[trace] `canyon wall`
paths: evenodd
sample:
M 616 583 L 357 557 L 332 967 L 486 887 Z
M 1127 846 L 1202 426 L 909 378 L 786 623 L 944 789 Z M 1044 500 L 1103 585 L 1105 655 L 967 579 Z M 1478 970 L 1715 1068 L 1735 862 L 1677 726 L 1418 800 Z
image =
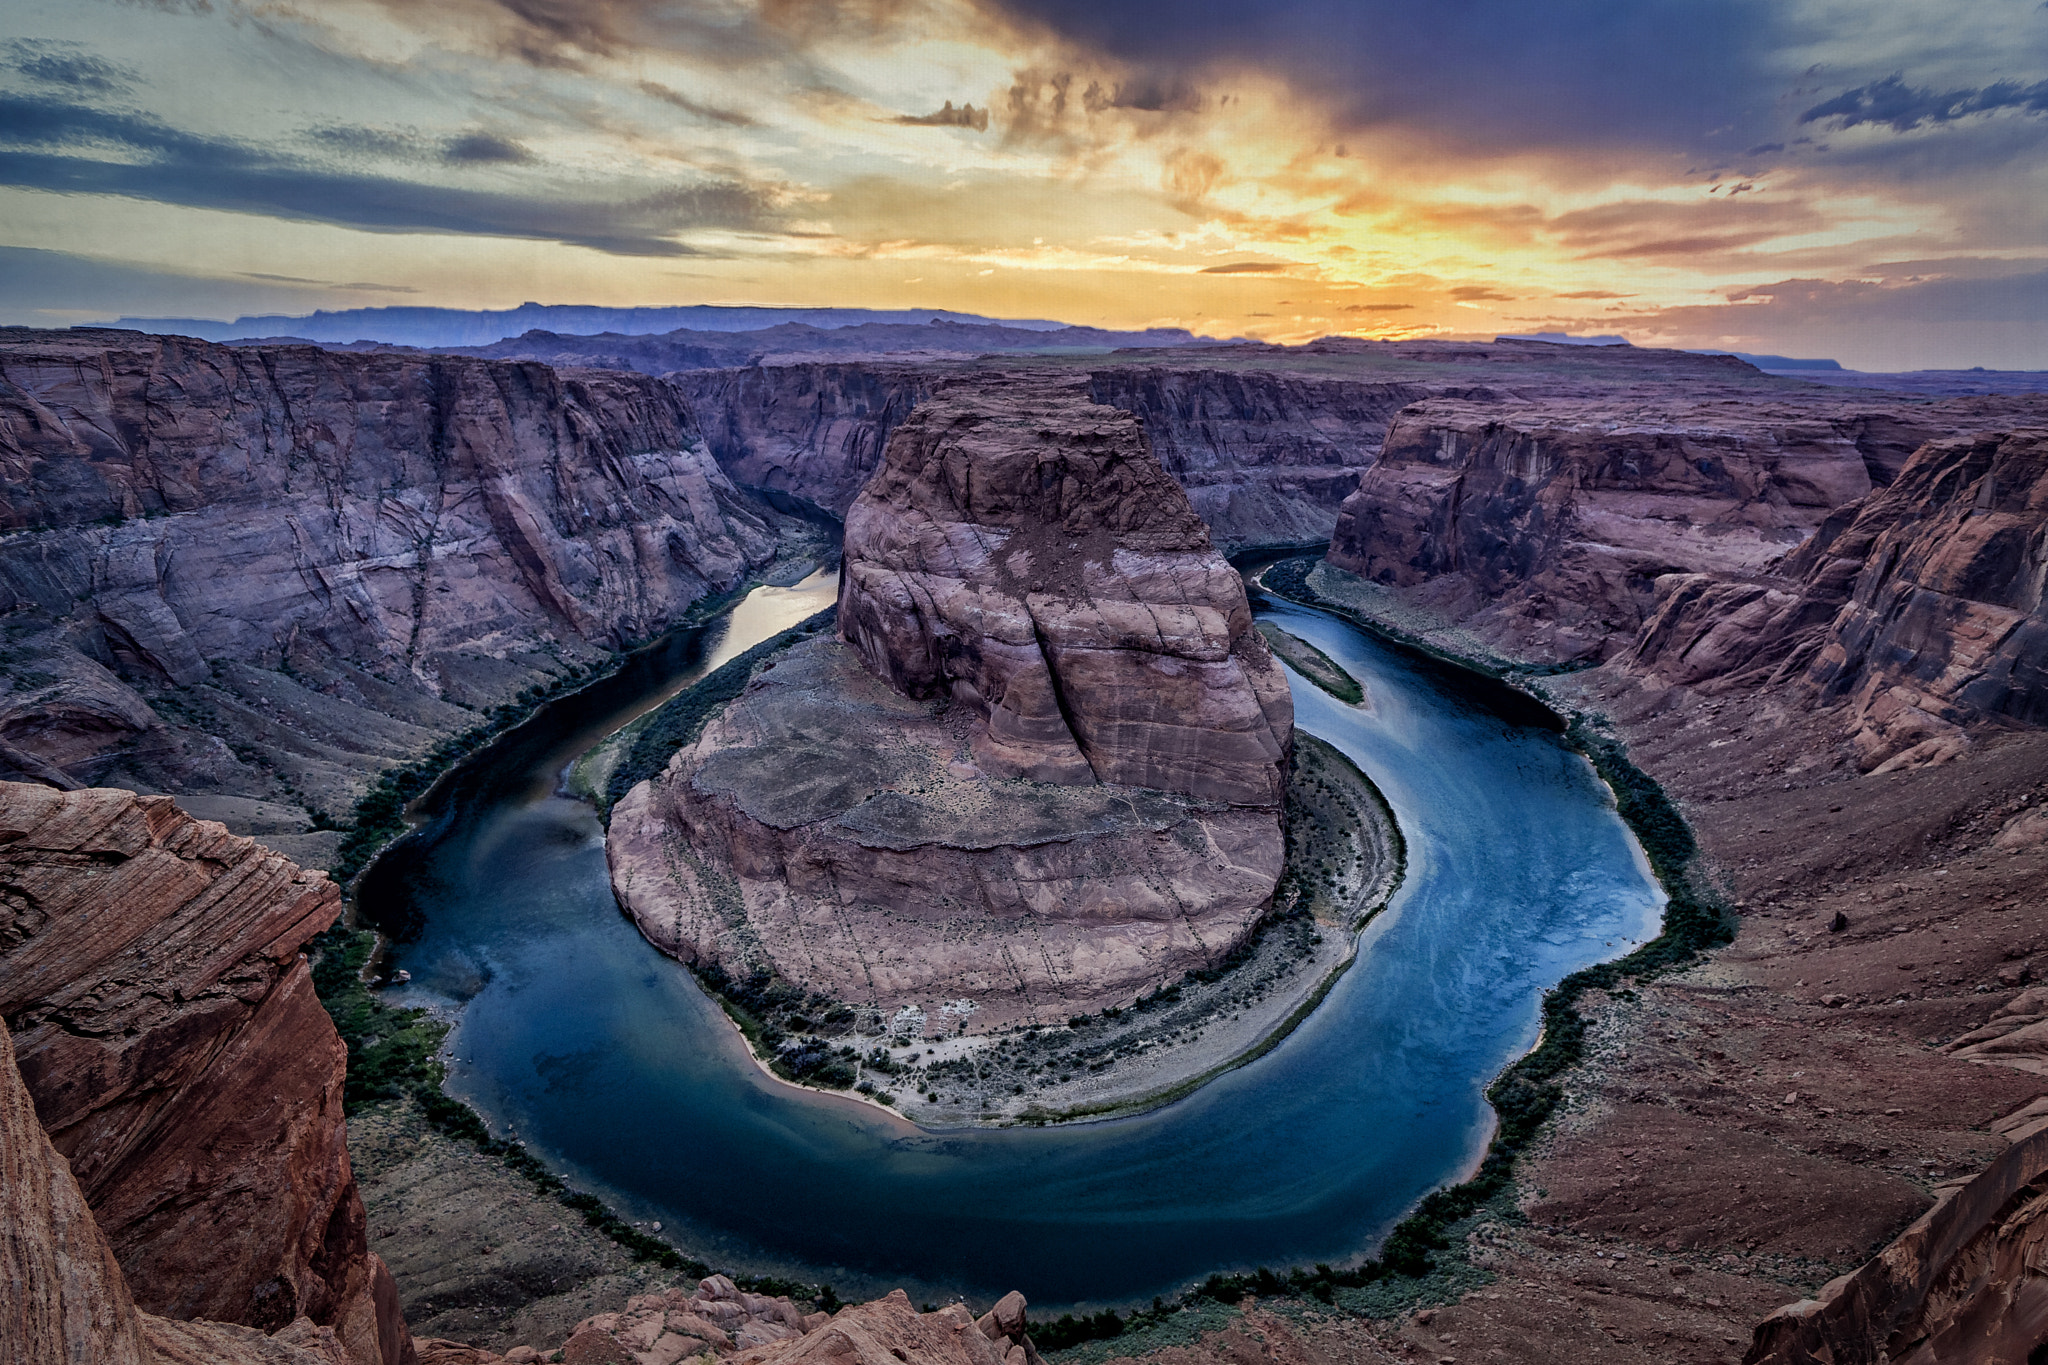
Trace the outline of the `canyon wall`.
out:
M 742 498 L 706 450 L 685 404 L 659 380 L 627 373 L 554 371 L 537 364 L 273 346 L 230 348 L 185 339 L 93 331 L 0 334 L 0 637 L 9 667 L 0 694 L 0 760 L 29 777 L 227 794 L 276 806 L 346 809 L 373 772 L 472 722 L 469 714 L 625 642 L 663 631 L 704 595 L 730 587 L 777 551 L 776 516 Z M 272 833 L 258 817 L 241 827 Z
M 1163 466 L 1181 483 L 1217 542 L 1226 546 L 1324 539 L 1331 533 L 1337 509 L 1371 459 L 1394 411 L 1436 390 L 1421 384 L 1367 382 L 1253 369 L 1205 366 L 1192 362 L 1101 366 L 1087 373 L 1092 400 L 1140 417 Z M 736 481 L 800 496 L 843 515 L 878 464 L 895 427 L 939 385 L 975 370 L 963 364 L 870 361 L 767 366 L 669 375 L 700 418 L 710 449 Z M 1078 365 L 1047 370 L 1074 374 Z
M 1720 409 L 1642 410 L 1641 404 L 1491 404 L 1438 399 L 1405 409 L 1390 428 L 1380 459 L 1342 508 L 1328 562 L 1376 584 L 1421 590 L 1419 600 L 1478 625 L 1508 652 L 1547 660 L 1599 659 L 1617 650 L 1652 610 L 1656 579 L 1671 572 L 1751 572 L 1794 548 L 1834 509 L 1869 492 L 1872 480 L 1863 453 L 1838 423 L 1798 405 L 1752 402 Z
M 684 372 L 668 376 L 668 383 L 684 396 L 698 421 L 708 448 L 727 473 L 739 483 L 799 497 L 840 516 L 844 514 L 880 461 L 894 428 L 925 398 L 947 369 L 931 365 L 851 362 L 784 365 Z
M 303 1316 L 332 1329 L 356 1365 L 403 1365 L 410 1351 L 391 1277 L 367 1245 L 363 1207 L 350 1169 L 342 1107 L 345 1051 L 315 993 L 301 945 L 335 919 L 341 904 L 335 885 L 215 823 L 192 821 L 167 798 L 0 782 L 0 1007 L 40 1122 L 73 1173 L 140 1309 L 166 1318 L 219 1320 L 273 1332 Z
M 1769 575 L 1731 581 L 1708 575 L 1675 575 L 1658 583 L 1659 607 L 1624 663 L 1649 679 L 1719 691 L 1758 683 L 1795 682 L 1822 705 L 1842 703 L 1862 767 L 1873 769 L 1947 759 L 1967 743 L 1964 727 L 1981 720 L 2039 724 L 2048 720 L 2048 620 L 2043 616 L 2044 579 L 2048 579 L 2048 429 L 2020 429 L 1934 441 L 1922 447 L 1889 486 L 1839 510 Z

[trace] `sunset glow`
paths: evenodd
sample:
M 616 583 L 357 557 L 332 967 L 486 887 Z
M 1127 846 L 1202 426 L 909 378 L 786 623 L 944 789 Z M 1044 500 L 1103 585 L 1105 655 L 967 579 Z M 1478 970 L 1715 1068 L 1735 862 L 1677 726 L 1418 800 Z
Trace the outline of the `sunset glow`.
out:
M 1616 21 L 1599 8 L 1460 5 L 1425 20 L 1394 6 L 1302 1 L 1257 7 L 950 0 L 594 0 L 163 0 L 7 0 L 0 190 L 0 314 L 22 324 L 418 303 L 775 304 L 918 307 L 1294 341 L 1328 333 L 1401 338 L 1547 330 L 1621 333 L 1642 342 L 1830 355 L 1863 368 L 2048 365 L 2047 11 L 2032 0 L 1989 0 L 1931 22 L 1924 3 L 1641 5 Z

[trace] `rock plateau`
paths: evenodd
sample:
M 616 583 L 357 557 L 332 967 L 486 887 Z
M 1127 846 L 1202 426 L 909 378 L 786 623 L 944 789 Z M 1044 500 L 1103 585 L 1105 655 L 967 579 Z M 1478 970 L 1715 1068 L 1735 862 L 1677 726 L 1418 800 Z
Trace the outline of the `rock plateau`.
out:
M 608 849 L 619 898 L 654 942 L 685 960 L 743 975 L 761 968 L 824 995 L 914 1017 L 933 1032 L 1055 1020 L 1129 998 L 1229 952 L 1264 915 L 1283 865 L 1279 811 L 1293 717 L 1284 677 L 1252 623 L 1242 586 L 1128 414 L 1088 403 L 1078 386 L 980 380 L 948 388 L 895 431 L 884 464 L 849 513 L 838 639 L 800 645 L 775 662 L 656 779 L 635 788 L 613 813 Z

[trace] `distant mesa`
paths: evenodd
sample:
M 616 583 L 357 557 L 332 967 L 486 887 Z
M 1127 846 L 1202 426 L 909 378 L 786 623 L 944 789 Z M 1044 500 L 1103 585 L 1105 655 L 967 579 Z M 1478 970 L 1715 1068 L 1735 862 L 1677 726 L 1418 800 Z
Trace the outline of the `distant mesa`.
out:
M 482 346 L 537 330 L 570 335 L 591 335 L 608 332 L 647 336 L 682 329 L 719 332 L 745 331 L 793 323 L 829 329 L 871 323 L 916 324 L 940 321 L 1045 331 L 1057 331 L 1068 324 L 1049 319 L 999 319 L 951 310 L 694 306 L 613 308 L 529 302 L 504 310 L 468 310 L 436 307 L 396 306 L 314 312 L 306 315 L 246 315 L 230 321 L 190 318 L 123 318 L 109 325 L 165 335 L 180 335 L 215 341 L 288 336 L 325 345 L 367 341 L 424 347 Z

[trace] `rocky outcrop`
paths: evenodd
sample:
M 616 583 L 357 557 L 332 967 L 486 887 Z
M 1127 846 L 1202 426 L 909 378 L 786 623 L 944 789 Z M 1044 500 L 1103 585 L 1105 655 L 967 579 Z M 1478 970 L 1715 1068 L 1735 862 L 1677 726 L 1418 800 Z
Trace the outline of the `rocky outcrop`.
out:
M 22 1365 L 63 1365 L 83 1361 L 120 1365 L 142 1365 L 148 1358 L 141 1322 L 114 1254 L 99 1230 L 66 1161 L 50 1146 L 17 1070 L 9 1032 L 0 1021 L 0 1284 L 7 1287 L 6 1300 L 0 1303 L 0 1337 L 12 1344 L 10 1355 Z
M 2048 1330 L 2048 1104 L 2038 1101 L 1998 1126 L 2012 1144 L 1978 1176 L 1942 1188 L 1937 1203 L 1871 1262 L 1825 1286 L 1816 1297 L 1784 1307 L 1757 1326 L 1744 1365 L 1950 1365 L 2033 1360 Z
M 1840 705 L 1862 767 L 1876 771 L 1945 760 L 1962 751 L 1968 727 L 1980 721 L 2048 722 L 2048 619 L 2043 616 L 2043 581 L 2048 572 L 2048 432 L 2021 429 L 1936 441 L 1923 446 L 1891 485 L 1837 511 L 1773 573 L 1732 580 L 1706 575 L 1675 575 L 1658 582 L 1658 608 L 1625 661 L 1629 668 L 1654 680 L 1719 690 L 1768 683 L 1796 683 L 1822 705 Z
M 712 460 L 677 394 L 652 377 L 446 357 L 328 352 L 308 346 L 229 347 L 131 332 L 10 333 L 0 347 L 0 617 L 17 680 L 0 705 L 0 740 L 80 779 L 105 779 L 108 755 L 166 748 L 185 718 L 151 706 L 161 691 L 214 686 L 226 665 L 283 671 L 379 714 L 413 723 L 438 703 L 499 702 L 532 681 L 537 664 L 586 656 L 666 628 L 704 594 L 728 587 L 775 551 L 772 516 L 742 498 Z M 197 751 L 182 760 L 189 771 L 212 761 Z
M 910 698 L 950 696 L 979 713 L 971 746 L 979 764 L 993 775 L 1067 784 L 1102 781 L 1260 807 L 1278 805 L 1293 714 L 1285 680 L 1253 623 L 1240 579 L 1211 545 L 1201 520 L 1149 450 L 1141 426 L 1122 412 L 1081 401 L 1076 390 L 1027 381 L 963 381 L 923 408 L 892 439 L 887 460 L 848 514 L 838 629 L 871 670 Z
M 98 1226 L 65 1159 L 50 1144 L 17 1069 L 10 1033 L 0 1022 L 0 1283 L 8 1290 L 0 1305 L 0 1333 L 10 1365 L 351 1365 L 333 1331 L 301 1317 L 273 1336 L 227 1324 L 167 1320 L 137 1311 L 116 1256 Z
M 1599 659 L 1619 650 L 1653 609 L 1656 580 L 1672 573 L 1740 574 L 1757 570 L 1796 546 L 1834 509 L 1867 493 L 1872 485 L 1862 452 L 1835 424 L 1793 405 L 1752 404 L 1740 409 L 1642 411 L 1641 404 L 1501 405 L 1435 399 L 1406 409 L 1391 426 L 1380 459 L 1343 506 L 1328 562 L 1377 584 L 1420 590 L 1419 600 L 1475 625 L 1508 652 L 1548 660 Z
M 885 464 L 848 515 L 839 640 L 810 641 L 781 656 L 655 780 L 637 787 L 614 809 L 607 844 L 616 892 L 648 937 L 672 955 L 743 978 L 761 970 L 833 999 L 863 1002 L 929 1033 L 1050 1022 L 1127 999 L 1228 953 L 1263 915 L 1283 866 L 1279 805 L 1293 712 L 1283 676 L 1251 622 L 1242 587 L 1127 415 L 1087 403 L 1078 389 L 978 384 L 944 393 L 896 432 Z
M 840 1365 L 1043 1365 L 1026 1331 L 1024 1296 L 1012 1291 L 978 1319 L 959 1303 L 920 1314 L 901 1289 L 868 1303 L 806 1315 L 785 1297 L 770 1298 L 741 1291 L 724 1275 L 704 1278 L 693 1294 L 680 1288 L 631 1298 L 623 1310 L 598 1314 L 581 1322 L 557 1353 L 546 1354 L 525 1346 L 501 1355 L 453 1341 L 429 1340 L 421 1342 L 420 1365 L 530 1365 L 543 1359 L 560 1359 L 567 1365 L 669 1365 L 696 1358 L 756 1365 L 795 1365 L 800 1362 Z
M 348 1163 L 342 1105 L 345 1052 L 314 992 L 301 946 L 339 912 L 335 886 L 216 824 L 189 819 L 169 799 L 101 789 L 62 793 L 40 786 L 0 783 L 0 891 L 9 917 L 0 923 L 0 1004 L 42 1126 L 69 1163 L 139 1307 L 167 1318 L 212 1319 L 273 1332 L 303 1316 L 334 1331 L 356 1365 L 403 1365 L 409 1351 L 394 1284 L 366 1243 L 364 1213 Z

